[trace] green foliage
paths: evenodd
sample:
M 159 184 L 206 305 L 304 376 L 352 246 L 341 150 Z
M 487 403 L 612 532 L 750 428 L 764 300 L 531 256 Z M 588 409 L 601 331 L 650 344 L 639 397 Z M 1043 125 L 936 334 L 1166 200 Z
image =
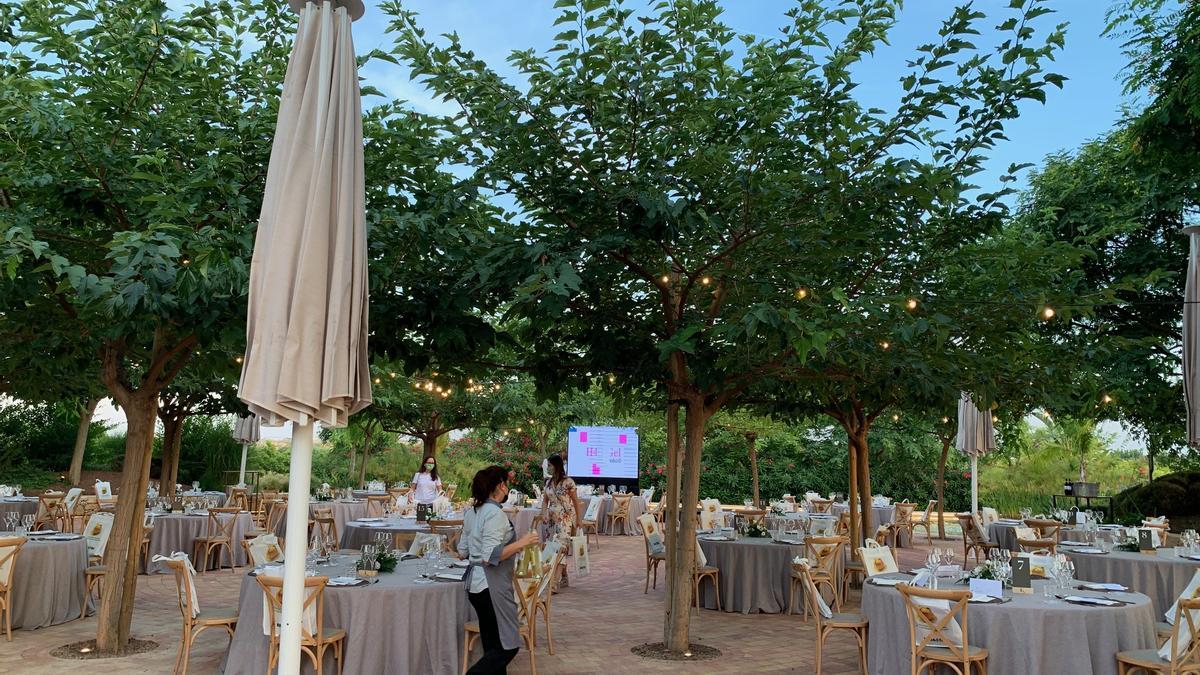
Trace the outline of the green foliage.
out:
M 188 417 L 184 424 L 180 459 L 179 482 L 186 485 L 199 480 L 204 489 L 223 490 L 226 484 L 224 471 L 237 470 L 240 463 L 241 445 L 232 439 L 232 417 L 196 415 Z
M 0 407 L 0 472 L 16 471 L 20 465 L 28 463 L 30 467 L 47 471 L 57 474 L 65 471 L 70 464 L 79 417 L 79 412 L 69 405 L 33 404 L 14 401 Z M 90 427 L 89 446 L 85 452 L 85 459 L 105 432 L 105 424 L 94 421 Z
M 12 464 L 0 466 L 0 483 L 10 485 L 21 485 L 26 495 L 29 491 L 43 489 L 58 481 L 59 473 L 41 468 L 28 461 L 20 461 Z
M 533 496 L 533 485 L 541 485 L 542 479 L 541 463 L 545 455 L 539 451 L 533 438 L 528 434 L 510 434 L 479 431 L 455 440 L 448 445 L 439 470 L 443 475 L 442 482 L 448 482 L 445 476 L 452 472 L 456 477 L 462 497 L 468 496 L 474 473 L 489 465 L 499 465 L 511 471 L 514 477 L 510 481 L 510 488 Z
M 83 467 L 88 470 L 109 471 L 120 471 L 123 463 L 126 439 L 126 435 L 124 431 L 101 434 L 89 439 L 89 446 L 85 454 Z M 160 453 L 161 438 L 155 438 L 155 454 Z
M 1172 520 L 1172 529 L 1179 530 L 1184 529 L 1179 522 L 1173 522 L 1185 518 L 1193 523 L 1200 514 L 1200 501 L 1196 497 L 1200 489 L 1200 471 L 1179 471 L 1156 479 L 1149 483 L 1133 486 L 1115 495 L 1114 508 L 1119 514 L 1130 514 L 1138 516 L 1166 516 Z

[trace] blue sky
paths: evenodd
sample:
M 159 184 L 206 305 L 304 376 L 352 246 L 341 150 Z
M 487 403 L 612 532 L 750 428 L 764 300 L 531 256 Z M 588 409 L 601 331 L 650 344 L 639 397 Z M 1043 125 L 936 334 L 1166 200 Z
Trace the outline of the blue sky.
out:
M 1050 88 L 1046 104 L 1025 101 L 1021 116 L 1007 125 L 1008 143 L 1002 143 L 993 153 L 986 174 L 977 178 L 985 188 L 996 188 L 999 177 L 1011 163 L 1039 163 L 1047 153 L 1073 148 L 1108 131 L 1119 118 L 1123 100 L 1120 73 L 1125 63 L 1118 41 L 1101 36 L 1108 0 L 1053 0 L 1050 4 L 1057 13 L 1039 19 L 1042 34 L 1057 22 L 1068 22 L 1067 44 L 1048 69 L 1068 77 L 1063 89 Z M 503 74 L 511 73 L 505 59 L 512 50 L 532 47 L 541 51 L 550 46 L 555 33 L 553 0 L 405 0 L 405 6 L 420 14 L 420 22 L 430 36 L 457 31 L 465 45 Z M 941 21 L 957 4 L 948 0 L 909 0 L 891 34 L 890 43 L 858 68 L 860 101 L 891 110 L 900 92 L 898 78 L 905 73 L 905 61 L 917 55 L 916 46 L 934 40 Z M 784 12 L 795 3 L 788 0 L 726 0 L 725 22 L 737 31 L 772 37 L 785 20 Z M 449 105 L 431 99 L 420 84 L 409 80 L 406 69 L 374 64 L 363 73 L 369 81 L 390 96 L 409 100 L 415 108 L 427 112 L 454 112 Z M 368 0 L 367 14 L 355 26 L 356 49 L 362 54 L 375 47 L 388 48 L 392 42 L 386 34 L 386 17 Z M 976 0 L 976 6 L 990 14 L 985 26 L 998 24 L 1008 0 Z M 977 41 L 982 45 L 995 37 L 985 34 Z

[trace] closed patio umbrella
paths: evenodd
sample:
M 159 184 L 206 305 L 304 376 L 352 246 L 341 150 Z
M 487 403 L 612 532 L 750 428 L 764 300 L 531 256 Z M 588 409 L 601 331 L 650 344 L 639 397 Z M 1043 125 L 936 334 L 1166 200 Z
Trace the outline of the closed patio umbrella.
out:
M 247 457 L 247 448 L 249 444 L 256 443 L 260 438 L 260 425 L 256 416 L 251 415 L 237 417 L 233 431 L 233 439 L 241 444 L 242 451 L 237 487 L 245 487 L 245 473 Z
M 314 422 L 343 427 L 348 417 L 371 403 L 367 353 L 367 287 L 362 118 L 351 22 L 363 14 L 362 0 L 315 3 L 289 0 L 300 17 L 296 39 L 287 68 L 251 266 L 246 348 L 238 395 L 265 425 L 292 424 L 288 511 L 279 671 L 282 675 L 300 672 L 300 629 L 307 536 L 291 534 L 306 533 Z
M 994 427 L 991 414 L 983 412 L 976 407 L 968 393 L 963 392 L 958 405 L 958 431 L 956 441 L 956 448 L 971 458 L 971 513 L 978 513 L 978 457 L 995 449 Z
M 1189 240 L 1189 258 L 1186 278 L 1182 333 L 1183 341 L 1183 380 L 1187 414 L 1187 444 L 1193 447 L 1200 446 L 1200 373 L 1196 370 L 1200 362 L 1200 302 L 1200 226 L 1190 226 L 1183 229 Z

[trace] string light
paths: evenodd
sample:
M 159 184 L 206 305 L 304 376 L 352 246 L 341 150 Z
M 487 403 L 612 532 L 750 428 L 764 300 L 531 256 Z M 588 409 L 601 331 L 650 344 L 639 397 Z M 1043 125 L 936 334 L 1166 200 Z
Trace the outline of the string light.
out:
M 1104 394 L 1102 398 L 1102 402 L 1106 404 L 1111 403 L 1112 403 L 1114 399 L 1110 395 L 1106 393 L 1107 394 Z
M 420 390 L 421 389 L 421 385 L 419 382 L 415 382 L 414 385 L 413 385 L 416 390 Z
M 374 383 L 378 385 L 379 384 L 381 384 L 381 378 L 377 377 L 375 378 L 374 379 Z
M 615 375 L 610 374 L 608 377 L 608 381 L 610 384 L 615 383 L 616 379 Z
M 1040 315 L 1043 320 L 1049 320 L 1055 317 L 1056 311 L 1052 306 L 1046 305 L 1040 310 Z
M 893 422 L 898 422 L 899 420 L 899 415 L 894 413 L 891 417 L 891 418 Z
M 235 362 L 239 364 L 242 364 L 244 360 L 242 356 L 238 356 L 236 357 L 235 358 Z
M 522 427 L 518 427 L 514 430 L 518 433 L 522 433 Z
M 918 300 L 915 298 L 910 298 L 905 302 L 905 306 L 908 311 L 915 311 L 919 304 Z
M 949 418 L 947 417 L 942 417 L 941 420 L 943 424 L 945 424 L 949 423 Z
M 191 260 L 187 258 L 183 258 L 181 261 L 182 266 L 183 265 L 190 265 Z
M 701 284 L 704 285 L 709 285 L 711 282 L 711 278 L 707 276 L 705 276 L 701 278 Z
M 884 350 L 889 350 L 890 348 L 890 342 L 886 341 L 882 341 L 881 343 L 880 341 L 880 347 Z
M 669 283 L 670 279 L 668 275 L 663 275 L 661 278 L 662 283 L 667 284 L 665 283 Z
M 999 422 L 999 420 L 998 416 L 993 415 L 992 420 L 994 425 L 995 424 Z
M 390 372 L 389 374 L 390 378 L 394 379 L 397 377 L 397 373 L 393 372 Z
M 805 300 L 809 295 L 809 289 L 805 287 L 800 287 L 795 291 L 794 296 L 797 300 Z

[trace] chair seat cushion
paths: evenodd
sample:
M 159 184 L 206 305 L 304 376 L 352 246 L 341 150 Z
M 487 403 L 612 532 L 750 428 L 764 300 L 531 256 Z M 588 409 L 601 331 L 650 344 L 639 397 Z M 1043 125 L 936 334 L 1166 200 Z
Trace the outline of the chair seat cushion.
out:
M 1175 628 L 1170 624 L 1165 622 L 1156 622 L 1155 626 L 1156 632 L 1160 637 L 1169 637 Z
M 1122 662 L 1139 665 L 1162 666 L 1166 666 L 1170 663 L 1160 657 L 1156 649 L 1138 650 L 1122 651 L 1117 654 L 1117 659 Z
M 922 652 L 923 658 L 942 661 L 956 661 L 959 657 L 954 654 L 950 649 L 943 647 L 926 647 Z M 988 649 L 967 645 L 968 660 L 986 659 L 988 655 Z
M 824 621 L 824 623 L 835 626 L 865 626 L 868 622 L 864 615 L 857 613 L 834 613 L 833 617 Z
M 332 629 L 328 628 L 321 631 L 320 642 L 332 642 L 346 637 L 346 631 L 343 629 Z
M 194 621 L 202 623 L 235 623 L 238 619 L 238 609 L 230 607 L 220 607 L 216 608 L 203 608 Z

